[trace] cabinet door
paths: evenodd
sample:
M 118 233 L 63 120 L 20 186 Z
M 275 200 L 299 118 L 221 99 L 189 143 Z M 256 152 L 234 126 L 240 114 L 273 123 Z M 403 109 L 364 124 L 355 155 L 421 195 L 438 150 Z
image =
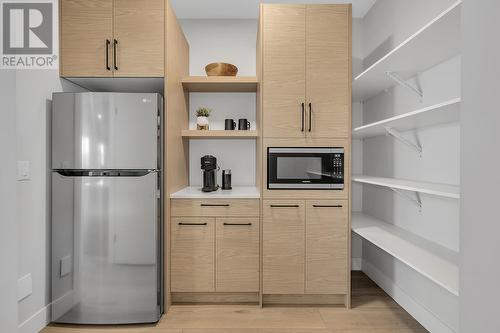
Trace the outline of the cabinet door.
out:
M 216 223 L 216 292 L 259 292 L 259 218 L 217 218 Z
M 349 235 L 348 224 L 348 205 L 347 201 L 330 200 L 307 200 L 306 205 L 306 293 L 315 294 L 343 294 L 347 293 L 348 265 L 348 239 Z
M 263 133 L 265 137 L 304 137 L 305 133 L 302 128 L 302 105 L 305 101 L 305 5 L 276 5 L 265 4 L 262 9 L 263 31 L 263 79 L 262 83 L 263 105 Z
M 61 0 L 60 5 L 60 72 L 61 76 L 72 77 L 109 77 L 113 75 L 111 64 L 112 50 L 111 44 L 108 45 L 107 42 L 111 43 L 113 34 L 112 17 L 113 0 Z M 108 65 L 106 62 L 106 52 L 108 52 Z
M 290 200 L 264 200 L 263 215 L 263 292 L 266 294 L 304 294 L 304 289 L 305 215 L 304 201 Z
M 172 292 L 215 292 L 215 287 L 215 218 L 186 218 L 178 217 L 172 218 L 171 233 L 171 288 Z
M 164 19 L 165 15 L 164 0 L 114 0 L 114 38 L 118 43 L 114 47 L 116 51 L 116 66 L 114 74 L 115 77 L 164 77 Z
M 350 54 L 350 26 L 351 22 L 350 13 L 350 5 L 306 5 L 306 22 L 306 78 L 307 86 L 306 90 L 307 106 L 307 134 L 313 137 L 338 137 L 347 138 L 350 130 L 350 107 L 351 103 L 350 84 L 351 69 Z

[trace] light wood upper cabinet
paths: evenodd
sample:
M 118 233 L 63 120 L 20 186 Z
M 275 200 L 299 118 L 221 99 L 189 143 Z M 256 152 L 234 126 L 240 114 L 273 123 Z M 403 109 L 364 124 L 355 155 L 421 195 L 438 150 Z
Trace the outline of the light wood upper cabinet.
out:
M 113 0 L 60 0 L 60 70 L 61 76 L 76 77 L 108 77 L 112 76 L 111 64 L 112 50 L 111 44 L 113 36 L 113 24 L 112 20 L 113 8 Z M 108 67 L 106 64 L 106 51 L 108 54 Z
M 262 45 L 262 97 L 263 135 L 267 138 L 296 138 L 301 137 L 324 138 L 348 138 L 350 130 L 351 90 L 351 6 L 330 4 L 316 5 L 298 5 L 264 4 L 261 9 Z M 305 109 L 302 113 L 302 102 Z
M 346 294 L 348 285 L 348 238 L 349 234 L 348 221 L 348 208 L 347 201 L 333 200 L 306 200 L 306 277 L 305 292 L 311 294 Z
M 200 218 L 192 217 L 190 218 L 172 218 L 171 223 L 171 288 L 172 292 L 215 292 L 215 218 Z
M 259 286 L 259 218 L 216 218 L 216 292 L 259 292 Z
M 114 69 L 114 77 L 164 77 L 164 19 L 165 7 L 164 0 L 114 0 L 114 39 L 119 43 L 115 46 L 117 52 L 116 57 L 118 70 Z
M 268 294 L 304 294 L 305 248 L 305 212 L 304 201 L 300 200 L 264 200 L 263 215 L 263 293 Z
M 303 103 L 305 103 L 305 50 L 306 22 L 305 17 L 306 5 L 281 5 L 267 4 L 262 7 L 262 27 L 263 45 L 262 52 L 263 78 L 262 85 L 263 127 L 264 137 L 303 137 L 305 133 L 302 128 L 302 118 L 306 114 L 302 110 Z
M 307 112 L 308 116 L 307 123 L 307 134 L 313 137 L 347 137 L 351 127 L 349 114 L 351 102 L 350 85 L 351 68 L 350 63 L 350 34 L 351 14 L 349 5 L 306 5 L 306 82 Z
M 60 75 L 66 77 L 164 77 L 165 0 L 60 0 L 60 7 Z

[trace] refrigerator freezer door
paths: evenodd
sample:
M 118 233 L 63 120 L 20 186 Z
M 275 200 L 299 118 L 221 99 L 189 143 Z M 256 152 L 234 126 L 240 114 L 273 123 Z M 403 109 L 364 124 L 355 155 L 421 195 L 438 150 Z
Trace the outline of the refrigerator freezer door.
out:
M 55 93 L 53 97 L 52 126 L 52 169 L 155 169 L 159 168 L 157 155 L 158 151 L 158 109 L 162 105 L 158 94 L 106 93 Z
M 61 323 L 90 324 L 115 324 L 156 322 L 160 315 L 159 298 L 160 293 L 159 280 L 160 269 L 159 254 L 159 203 L 157 197 L 157 172 L 137 177 L 69 177 L 53 172 L 52 180 L 52 320 Z

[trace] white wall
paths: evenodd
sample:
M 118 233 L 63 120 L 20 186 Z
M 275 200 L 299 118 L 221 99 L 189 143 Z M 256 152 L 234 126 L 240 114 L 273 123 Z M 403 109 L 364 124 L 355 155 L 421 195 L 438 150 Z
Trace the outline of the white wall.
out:
M 59 78 L 59 73 L 55 70 L 18 70 L 15 95 L 17 103 L 16 147 L 18 160 L 30 161 L 30 180 L 18 182 L 16 191 L 17 195 L 17 243 L 18 265 L 17 274 L 18 278 L 31 274 L 33 291 L 30 295 L 18 303 L 18 321 L 22 332 L 34 332 L 45 324 L 48 320 L 47 306 L 50 301 L 50 155 L 50 117 L 52 93 L 60 91 L 81 91 L 79 87 Z
M 367 175 L 417 180 L 458 185 L 460 181 L 460 127 L 457 123 L 419 129 L 414 132 L 403 133 L 408 139 L 418 139 L 423 148 L 423 157 L 388 135 L 365 139 L 363 145 L 362 172 Z M 371 244 L 364 241 L 362 253 L 364 270 L 428 329 L 432 332 L 450 332 L 458 330 L 458 298 Z M 364 184 L 362 202 L 363 212 L 409 231 L 445 248 L 458 260 L 459 238 L 459 201 L 421 194 L 423 208 L 421 213 L 416 206 L 388 189 Z M 455 0 L 426 0 L 422 1 L 404 0 L 378 0 L 363 20 L 363 51 L 365 55 L 365 68 L 427 23 L 452 4 Z M 409 82 L 423 89 L 424 99 L 420 102 L 403 88 L 398 86 L 368 100 L 363 103 L 363 123 L 368 123 L 414 110 L 460 96 L 461 57 L 455 57 L 420 74 Z
M 357 76 L 358 73 L 362 72 L 363 68 L 364 49 L 363 46 L 363 19 L 352 19 L 352 67 L 353 77 Z M 352 174 L 363 174 L 363 141 L 359 139 L 352 139 Z M 352 241 L 351 247 L 352 249 L 351 255 L 352 259 L 352 270 L 358 270 L 361 268 L 362 247 L 362 239 L 356 233 L 351 233 Z M 362 211 L 362 185 L 356 183 L 352 183 L 352 190 L 351 201 L 352 205 L 351 210 L 357 212 Z M 363 125 L 363 104 L 360 102 L 352 102 L 352 128 Z
M 190 75 L 205 76 L 204 66 L 212 62 L 228 62 L 238 66 L 238 76 L 256 76 L 256 52 L 257 20 L 207 20 L 190 19 L 181 21 L 181 25 L 190 46 Z M 190 140 L 190 185 L 199 186 L 202 182 L 201 178 L 200 159 L 204 154 L 211 154 L 215 156 L 221 169 L 232 169 L 232 185 L 255 185 L 255 140 Z M 224 118 L 234 119 L 237 123 L 239 118 L 247 118 L 251 123 L 251 128 L 255 130 L 256 104 L 256 93 L 190 93 L 190 128 L 196 128 L 196 121 L 195 112 L 198 107 L 203 106 L 209 107 L 214 110 L 210 118 L 210 129 L 224 129 Z
M 0 160 L 2 165 L 0 175 L 0 265 L 1 269 L 0 278 L 0 332 L 15 332 L 18 324 L 17 305 L 17 244 L 16 201 L 16 188 L 16 102 L 15 98 L 16 74 L 15 70 L 0 70 L 0 93 L 1 109 L 0 114 L 1 118 L 0 125 Z
M 500 70 L 497 62 L 500 57 L 500 46 L 498 36 L 500 25 L 498 14 L 500 10 L 500 2 L 496 0 L 475 1 L 465 0 L 462 6 L 463 56 L 462 68 L 463 72 L 462 87 L 463 102 L 461 112 L 462 146 L 462 175 L 461 217 L 460 226 L 461 230 L 460 245 L 461 256 L 460 269 L 460 332 L 466 333 L 470 332 L 493 333 L 500 332 L 500 320 L 497 302 L 500 298 L 500 268 L 498 264 L 500 225 L 498 205 L 500 181 L 500 158 L 498 153 L 500 114 L 498 106 L 498 96 L 500 85 Z

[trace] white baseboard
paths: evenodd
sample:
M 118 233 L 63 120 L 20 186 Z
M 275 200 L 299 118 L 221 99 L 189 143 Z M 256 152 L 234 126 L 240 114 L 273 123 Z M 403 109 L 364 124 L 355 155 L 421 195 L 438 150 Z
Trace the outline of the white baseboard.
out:
M 412 316 L 423 326 L 430 332 L 441 333 L 456 333 L 455 331 L 443 322 L 431 312 L 418 303 L 401 289 L 389 278 L 373 265 L 366 261 L 361 261 L 362 271 L 378 285 Z
M 50 304 L 49 304 L 38 311 L 29 318 L 19 325 L 17 332 L 20 333 L 38 333 L 50 323 Z
M 355 271 L 359 271 L 362 270 L 362 258 L 352 258 L 351 261 L 351 270 Z

